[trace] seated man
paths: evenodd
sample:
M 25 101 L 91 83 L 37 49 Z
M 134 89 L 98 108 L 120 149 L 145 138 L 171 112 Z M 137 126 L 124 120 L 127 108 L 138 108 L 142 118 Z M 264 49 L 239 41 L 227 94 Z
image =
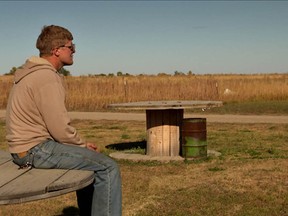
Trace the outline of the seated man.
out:
M 75 52 L 75 46 L 72 42 L 73 38 L 72 34 L 66 29 L 59 26 L 52 25 L 44 27 L 37 40 L 36 45 L 40 52 L 40 57 L 35 56 L 30 58 L 15 72 L 14 85 L 10 93 L 6 113 L 7 140 L 9 145 L 9 150 L 16 164 L 20 166 L 31 166 L 36 168 L 49 169 L 67 169 L 90 170 L 95 172 L 95 180 L 93 184 L 81 190 L 77 191 L 77 199 L 81 215 L 103 215 L 117 216 L 121 215 L 121 178 L 119 169 L 116 163 L 110 158 L 100 153 L 97 147 L 94 143 L 84 141 L 78 134 L 75 128 L 70 125 L 70 120 L 64 103 L 65 99 L 65 91 L 60 74 L 58 72 L 64 65 L 73 65 L 73 55 Z

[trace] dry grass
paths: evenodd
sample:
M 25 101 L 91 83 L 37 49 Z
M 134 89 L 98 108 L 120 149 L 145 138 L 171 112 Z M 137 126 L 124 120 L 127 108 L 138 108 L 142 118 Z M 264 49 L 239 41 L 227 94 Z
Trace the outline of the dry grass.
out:
M 207 140 L 208 148 L 221 152 L 223 156 L 184 162 L 171 162 L 167 163 L 153 162 L 146 162 L 118 161 L 121 169 L 123 184 L 123 216 L 176 216 L 185 216 L 189 215 L 198 216 L 208 215 L 231 216 L 283 216 L 288 215 L 288 126 L 284 124 L 231 124 L 207 123 L 208 135 Z M 145 122 L 127 121 L 104 121 L 78 120 L 73 121 L 73 125 L 78 128 L 81 134 L 90 140 L 98 143 L 106 154 L 112 151 L 104 148 L 109 144 L 140 142 L 145 134 Z M 59 197 L 23 204 L 0 206 L 0 215 L 6 216 L 27 215 L 43 216 L 58 215 L 70 215 L 66 212 L 76 212 L 76 198 L 74 192 Z M 0 148 L 5 148 L 4 137 L 0 138 Z M 2 121 L 0 125 L 2 131 L 5 126 Z
M 288 74 L 261 74 L 257 75 L 196 75 L 174 76 L 115 76 L 75 77 L 65 77 L 65 81 L 67 90 L 67 106 L 68 110 L 73 110 L 92 111 L 105 109 L 108 104 L 124 102 L 152 100 L 221 100 L 225 102 L 232 102 L 255 101 L 288 100 Z M 5 109 L 7 101 L 7 97 L 12 85 L 12 81 L 13 77 L 9 76 L 0 76 L 0 109 Z M 228 94 L 226 89 L 229 89 Z
M 222 156 L 217 158 L 211 157 L 206 160 L 197 160 L 185 163 L 181 162 L 162 163 L 154 162 L 141 162 L 119 161 L 123 180 L 123 216 L 145 216 L 158 215 L 185 216 L 189 215 L 252 216 L 283 216 L 288 215 L 288 126 L 283 124 L 208 124 L 208 148 L 221 152 Z M 66 77 L 65 81 L 67 89 L 67 106 L 69 110 L 95 111 L 105 108 L 111 103 L 150 100 L 221 100 L 225 102 L 264 101 L 288 100 L 288 74 L 271 74 L 269 75 L 214 75 L 180 76 L 139 76 L 117 77 Z M 145 122 L 121 121 L 84 121 L 76 120 L 72 122 L 84 137 L 97 143 L 106 155 L 112 151 L 104 147 L 110 144 L 128 143 L 142 141 L 145 137 Z M 77 212 L 76 198 L 74 192 L 59 197 L 22 204 L 0 206 L 0 215 L 6 216 L 31 215 L 39 216 L 64 215 Z M 12 76 L 0 76 L 0 109 L 5 109 L 8 95 L 12 85 Z M 0 149 L 7 149 L 5 141 L 5 122 L 0 119 Z M 225 89 L 231 90 L 230 94 L 224 94 Z
M 5 109 L 6 107 L 9 94 L 10 91 L 13 84 L 13 77 L 11 76 L 0 76 L 0 109 Z

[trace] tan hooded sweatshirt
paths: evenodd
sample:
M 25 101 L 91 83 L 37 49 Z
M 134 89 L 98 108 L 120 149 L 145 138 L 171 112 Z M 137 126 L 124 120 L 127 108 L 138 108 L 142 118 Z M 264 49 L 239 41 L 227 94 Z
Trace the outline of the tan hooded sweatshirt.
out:
M 32 57 L 15 72 L 14 84 L 9 96 L 6 114 L 6 123 L 7 133 L 6 138 L 8 142 L 10 153 L 18 153 L 26 151 L 40 143 L 48 139 L 52 139 L 60 143 L 67 144 L 73 144 L 81 146 L 85 146 L 85 142 L 79 136 L 75 128 L 70 125 L 70 120 L 65 105 L 65 90 L 63 84 L 62 78 L 51 64 L 45 59 L 37 57 Z

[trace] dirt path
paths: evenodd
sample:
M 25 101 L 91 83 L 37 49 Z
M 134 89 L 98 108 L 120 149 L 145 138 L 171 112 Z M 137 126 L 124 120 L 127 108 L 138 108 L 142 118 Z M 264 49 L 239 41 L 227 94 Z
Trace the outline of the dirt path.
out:
M 231 114 L 226 115 L 204 114 L 184 114 L 184 118 L 198 117 L 207 118 L 207 122 L 211 122 L 234 123 L 275 123 L 288 124 L 288 116 L 284 115 L 280 116 L 260 115 L 229 115 Z M 71 119 L 82 119 L 103 120 L 101 119 L 110 120 L 126 120 L 145 121 L 145 113 L 137 113 L 105 112 L 69 112 Z M 5 110 L 0 110 L 0 118 L 5 118 Z

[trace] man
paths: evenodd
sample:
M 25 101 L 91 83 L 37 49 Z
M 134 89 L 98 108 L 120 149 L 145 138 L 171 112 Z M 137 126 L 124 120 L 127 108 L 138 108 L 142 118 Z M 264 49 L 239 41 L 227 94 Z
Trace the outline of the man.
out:
M 36 45 L 40 53 L 40 57 L 35 56 L 28 59 L 25 64 L 15 72 L 14 85 L 10 93 L 6 113 L 7 140 L 11 154 L 15 163 L 21 167 L 30 166 L 37 168 L 50 169 L 66 169 L 91 170 L 95 172 L 95 180 L 93 185 L 81 190 L 77 191 L 77 200 L 81 215 L 107 215 L 116 216 L 121 215 L 121 180 L 119 168 L 115 162 L 110 158 L 100 153 L 97 147 L 94 143 L 86 142 L 79 136 L 75 128 L 70 125 L 70 121 L 64 104 L 65 98 L 65 91 L 63 86 L 62 79 L 58 72 L 64 65 L 73 65 L 73 55 L 75 52 L 75 46 L 72 42 L 73 38 L 72 34 L 66 29 L 59 26 L 52 25 L 48 26 L 44 26 L 37 40 Z

